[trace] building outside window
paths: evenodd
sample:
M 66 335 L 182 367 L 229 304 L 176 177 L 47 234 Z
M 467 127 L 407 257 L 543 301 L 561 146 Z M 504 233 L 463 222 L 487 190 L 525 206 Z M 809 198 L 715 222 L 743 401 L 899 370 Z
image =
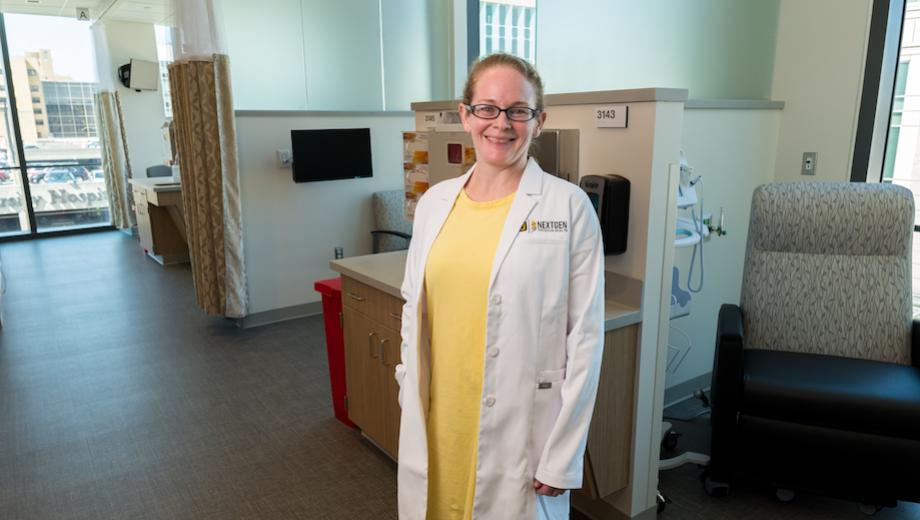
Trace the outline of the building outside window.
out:
M 73 138 L 90 138 L 97 137 L 97 130 L 93 94 L 96 83 L 68 81 L 43 81 L 42 86 L 45 97 L 45 107 L 47 111 L 51 137 L 60 138 L 64 137 Z
M 536 0 L 482 0 L 479 4 L 479 17 L 480 23 L 479 40 L 480 57 L 497 52 L 506 52 L 535 63 L 536 57 Z

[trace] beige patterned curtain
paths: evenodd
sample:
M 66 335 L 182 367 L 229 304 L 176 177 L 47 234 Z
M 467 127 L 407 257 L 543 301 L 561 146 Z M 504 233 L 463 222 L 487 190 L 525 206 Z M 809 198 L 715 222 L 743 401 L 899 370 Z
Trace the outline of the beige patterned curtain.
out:
M 129 158 L 120 99 L 117 91 L 101 91 L 95 94 L 95 98 L 103 167 L 111 217 L 114 226 L 118 229 L 126 229 L 136 225 L 135 217 L 131 209 L 133 202 L 132 191 L 128 185 L 128 179 L 133 177 Z
M 247 291 L 243 251 L 239 176 L 228 57 L 222 53 L 210 57 L 178 60 L 169 66 L 170 89 L 172 97 L 189 249 L 198 304 L 209 314 L 242 319 L 247 313 Z

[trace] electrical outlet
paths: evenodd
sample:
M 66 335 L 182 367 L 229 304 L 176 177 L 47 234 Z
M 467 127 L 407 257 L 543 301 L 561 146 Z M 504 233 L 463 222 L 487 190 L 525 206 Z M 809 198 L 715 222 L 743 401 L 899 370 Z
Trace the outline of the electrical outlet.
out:
M 816 152 L 804 152 L 803 154 L 801 172 L 802 175 L 814 176 L 816 173 L 817 160 L 817 156 Z
M 343 257 L 343 248 L 341 247 L 335 247 L 334 250 L 334 259 L 342 259 Z

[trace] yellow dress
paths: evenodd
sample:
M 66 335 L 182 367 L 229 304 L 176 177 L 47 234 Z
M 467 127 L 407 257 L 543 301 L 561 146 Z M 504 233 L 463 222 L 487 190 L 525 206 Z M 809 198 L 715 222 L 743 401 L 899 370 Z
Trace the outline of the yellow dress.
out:
M 488 288 L 492 265 L 498 243 L 514 194 L 494 201 L 480 202 L 471 201 L 462 189 L 456 202 L 430 251 L 425 271 L 428 317 L 431 330 L 431 359 L 430 407 L 427 429 L 429 451 L 428 486 L 428 520 L 465 520 L 471 518 L 475 486 L 475 470 L 483 376 Z

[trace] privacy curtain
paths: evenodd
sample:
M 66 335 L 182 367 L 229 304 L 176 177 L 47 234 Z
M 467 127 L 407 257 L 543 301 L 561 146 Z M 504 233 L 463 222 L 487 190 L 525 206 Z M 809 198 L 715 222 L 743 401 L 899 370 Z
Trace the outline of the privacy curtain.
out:
M 102 163 L 112 222 L 117 229 L 128 229 L 136 224 L 134 214 L 130 209 L 133 202 L 132 192 L 127 181 L 133 177 L 129 158 L 120 99 L 117 91 L 99 91 L 95 96 L 99 134 L 102 156 Z
M 243 250 L 239 175 L 228 57 L 224 54 L 214 54 L 208 57 L 180 59 L 169 66 L 170 89 L 173 101 L 174 121 L 182 184 L 182 193 L 193 278 L 199 306 L 210 314 L 242 319 L 247 313 L 247 291 Z

